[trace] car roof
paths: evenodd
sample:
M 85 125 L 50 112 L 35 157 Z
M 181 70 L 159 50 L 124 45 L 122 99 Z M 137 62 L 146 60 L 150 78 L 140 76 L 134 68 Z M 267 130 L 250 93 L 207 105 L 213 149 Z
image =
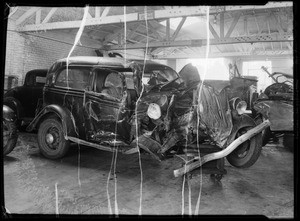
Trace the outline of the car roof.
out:
M 35 69 L 28 71 L 26 74 L 26 75 L 31 74 L 46 75 L 46 74 L 48 70 L 49 69 Z
M 65 58 L 57 60 L 57 62 L 59 62 L 66 63 L 68 59 L 68 64 L 71 65 L 93 65 L 91 66 L 97 65 L 115 67 L 126 67 L 126 64 L 122 58 L 101 57 L 92 56 L 75 56 L 73 57 Z
M 106 57 L 86 56 L 76 56 L 72 57 L 69 57 L 68 60 L 69 65 L 89 65 L 102 67 L 100 66 L 111 67 L 129 68 L 130 64 L 134 63 L 140 66 L 143 66 L 145 61 L 146 62 L 147 68 L 151 69 L 156 68 L 161 68 L 166 69 L 164 68 L 172 69 L 170 67 L 154 61 L 148 60 L 143 60 L 127 59 L 126 62 L 124 58 L 110 57 Z M 67 63 L 67 58 L 57 60 L 57 62 Z

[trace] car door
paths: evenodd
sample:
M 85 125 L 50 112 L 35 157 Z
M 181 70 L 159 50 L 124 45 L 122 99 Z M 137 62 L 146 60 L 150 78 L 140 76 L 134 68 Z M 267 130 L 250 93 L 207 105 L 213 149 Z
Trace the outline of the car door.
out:
M 130 130 L 128 121 L 130 112 L 128 108 L 125 77 L 122 73 L 108 69 L 99 68 L 94 71 L 95 75 L 94 84 L 92 91 L 85 91 L 85 111 L 87 123 L 87 127 L 91 130 L 86 132 L 90 135 L 90 139 L 98 141 L 111 141 L 115 139 L 124 141 L 128 141 Z

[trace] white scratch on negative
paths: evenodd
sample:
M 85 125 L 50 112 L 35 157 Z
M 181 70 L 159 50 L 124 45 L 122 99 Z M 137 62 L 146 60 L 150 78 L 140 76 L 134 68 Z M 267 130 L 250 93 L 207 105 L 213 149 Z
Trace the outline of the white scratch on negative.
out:
M 59 213 L 58 202 L 58 194 L 57 183 L 55 183 L 55 191 L 56 205 L 56 214 L 58 217 Z
M 203 80 L 204 81 L 206 77 L 207 71 L 207 64 L 210 46 L 209 19 L 209 12 L 210 8 L 211 7 L 207 6 L 206 11 L 206 30 L 207 34 L 206 39 L 207 37 L 206 54 L 206 59 L 204 71 Z M 200 163 L 201 163 L 200 151 L 199 144 L 199 126 L 200 122 L 199 115 L 199 105 L 203 83 L 202 81 L 198 96 L 197 115 L 197 145 L 198 155 Z M 195 215 L 198 215 L 200 206 L 202 189 L 202 167 L 200 167 L 200 179 L 199 194 L 196 205 L 195 211 Z

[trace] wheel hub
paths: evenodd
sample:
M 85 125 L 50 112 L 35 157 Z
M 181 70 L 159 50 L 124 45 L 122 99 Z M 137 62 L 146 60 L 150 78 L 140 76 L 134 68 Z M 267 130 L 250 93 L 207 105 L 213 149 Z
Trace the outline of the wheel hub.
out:
M 46 141 L 48 144 L 52 144 L 54 141 L 54 136 L 53 135 L 49 133 L 49 134 L 46 135 Z

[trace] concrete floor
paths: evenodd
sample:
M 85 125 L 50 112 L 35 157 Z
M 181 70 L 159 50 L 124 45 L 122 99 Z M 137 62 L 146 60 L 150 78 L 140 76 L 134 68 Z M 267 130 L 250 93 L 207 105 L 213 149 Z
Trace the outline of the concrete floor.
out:
M 111 167 L 112 153 L 75 145 L 66 157 L 58 161 L 49 160 L 40 155 L 35 134 L 21 134 L 17 148 L 4 159 L 4 181 L 5 205 L 10 213 L 33 214 L 110 214 L 110 209 L 113 214 L 139 214 L 139 208 L 143 215 L 181 215 L 183 206 L 185 214 L 195 214 L 197 200 L 200 194 L 200 204 L 198 214 L 216 214 L 220 215 L 231 214 L 264 215 L 268 217 L 277 218 L 285 217 L 290 218 L 294 216 L 294 189 L 293 154 L 280 145 L 265 146 L 258 161 L 249 169 L 238 169 L 231 166 L 226 162 L 227 173 L 220 182 L 215 181 L 208 175 L 196 176 L 189 180 L 190 190 L 185 182 L 184 195 L 184 205 L 182 194 L 183 178 L 174 178 L 173 170 L 181 167 L 181 160 L 176 157 L 160 163 L 145 154 L 141 156 L 143 178 L 142 187 L 142 205 L 140 209 L 140 199 L 141 175 L 138 155 L 117 155 L 116 180 L 111 177 L 108 183 L 108 175 Z

